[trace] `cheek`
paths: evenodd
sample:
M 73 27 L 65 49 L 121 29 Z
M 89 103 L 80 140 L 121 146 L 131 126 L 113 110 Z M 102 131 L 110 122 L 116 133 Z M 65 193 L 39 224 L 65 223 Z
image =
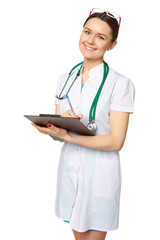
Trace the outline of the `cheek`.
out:
M 80 37 L 79 43 L 84 43 L 82 42 L 86 41 L 86 35 L 85 35 L 82 33 Z
M 82 43 L 83 41 L 83 35 L 81 34 L 79 41 L 79 48 Z
M 106 44 L 101 44 L 100 48 L 102 52 L 106 52 L 110 45 L 109 43 L 104 43 Z
M 81 49 L 82 44 L 82 40 L 80 36 L 79 43 L 79 48 Z
M 79 40 L 79 49 L 81 52 L 82 54 L 83 50 L 83 37 L 81 36 Z
M 82 33 L 79 40 L 79 45 L 80 51 L 83 47 L 83 43 L 86 42 L 86 35 L 85 35 Z

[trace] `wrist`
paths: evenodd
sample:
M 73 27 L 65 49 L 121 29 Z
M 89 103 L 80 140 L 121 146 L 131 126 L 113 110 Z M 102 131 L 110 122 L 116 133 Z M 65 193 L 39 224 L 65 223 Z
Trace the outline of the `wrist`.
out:
M 70 133 L 68 131 L 65 136 L 63 138 L 64 141 L 67 142 L 71 142 L 72 137 Z

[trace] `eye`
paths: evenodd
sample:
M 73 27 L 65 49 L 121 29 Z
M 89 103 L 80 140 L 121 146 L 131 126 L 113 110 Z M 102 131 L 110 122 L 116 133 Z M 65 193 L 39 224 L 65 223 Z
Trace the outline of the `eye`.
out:
M 90 32 L 86 30 L 85 32 L 88 36 L 90 33 Z
M 103 40 L 105 39 L 101 36 L 98 36 L 99 39 Z

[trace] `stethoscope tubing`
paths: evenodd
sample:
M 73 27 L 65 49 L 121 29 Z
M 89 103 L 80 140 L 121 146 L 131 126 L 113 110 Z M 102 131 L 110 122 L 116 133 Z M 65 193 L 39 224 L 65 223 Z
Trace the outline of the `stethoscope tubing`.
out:
M 80 74 L 82 66 L 83 66 L 83 62 L 80 63 L 73 67 L 69 73 L 69 74 L 65 83 L 59 95 L 59 99 L 64 99 L 64 97 L 61 98 L 61 95 L 64 90 L 65 86 L 66 86 L 71 75 L 74 69 L 78 67 L 80 64 L 81 66 L 81 68 L 79 69 L 77 74 L 74 80 L 68 90 L 65 96 L 68 95 L 69 92 L 74 83 Z
M 82 67 L 84 62 L 81 62 L 73 67 L 69 73 L 69 74 L 65 83 L 59 95 L 59 98 L 57 95 L 56 97 L 61 100 L 67 98 L 67 100 L 70 106 L 72 111 L 74 112 L 70 101 L 69 98 L 68 94 L 74 83 L 80 74 L 81 72 Z M 89 123 L 87 127 L 91 130 L 95 130 L 96 129 L 95 118 L 97 104 L 104 84 L 109 72 L 109 68 L 108 64 L 104 61 L 103 62 L 104 64 L 104 68 L 102 81 L 99 87 L 95 97 L 92 103 L 89 114 Z M 69 88 L 66 94 L 62 97 L 61 98 L 62 92 L 63 92 L 74 69 L 76 69 L 76 68 L 81 65 L 81 66 L 77 73 L 75 78 Z
M 89 118 L 90 121 L 95 121 L 95 117 L 96 109 L 99 97 L 101 92 L 106 79 L 108 75 L 109 69 L 109 67 L 107 63 L 105 61 L 104 63 L 104 69 L 103 78 L 100 86 L 99 87 L 99 88 L 95 97 L 93 101 L 90 109 Z

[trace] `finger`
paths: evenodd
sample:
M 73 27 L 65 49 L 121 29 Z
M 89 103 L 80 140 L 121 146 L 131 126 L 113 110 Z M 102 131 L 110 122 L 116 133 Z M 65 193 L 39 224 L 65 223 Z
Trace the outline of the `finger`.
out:
M 67 117 L 68 115 L 68 113 L 66 112 L 65 113 L 64 112 L 62 116 L 64 117 Z
M 34 123 L 30 123 L 35 127 L 38 126 Z
M 83 115 L 82 114 L 78 114 L 77 117 L 79 120 L 82 119 Z
M 61 116 L 66 117 L 70 117 L 70 115 L 68 111 L 62 114 L 64 115 Z
M 57 129 L 57 127 L 49 123 L 48 125 L 47 123 L 47 127 L 50 129 L 55 130 Z
M 32 123 L 32 127 L 33 126 L 38 130 L 40 130 L 40 126 L 39 126 L 34 123 Z
M 34 123 L 31 124 L 41 133 L 45 134 L 49 134 L 49 129 L 45 127 L 41 127 L 37 125 Z
M 67 111 L 70 116 L 74 118 L 76 118 L 77 117 L 72 110 L 69 110 Z
M 45 127 L 36 127 L 39 132 L 45 134 L 49 134 L 49 129 Z
M 72 110 L 67 110 L 67 112 L 63 113 L 63 117 L 71 117 L 76 118 L 76 116 Z

